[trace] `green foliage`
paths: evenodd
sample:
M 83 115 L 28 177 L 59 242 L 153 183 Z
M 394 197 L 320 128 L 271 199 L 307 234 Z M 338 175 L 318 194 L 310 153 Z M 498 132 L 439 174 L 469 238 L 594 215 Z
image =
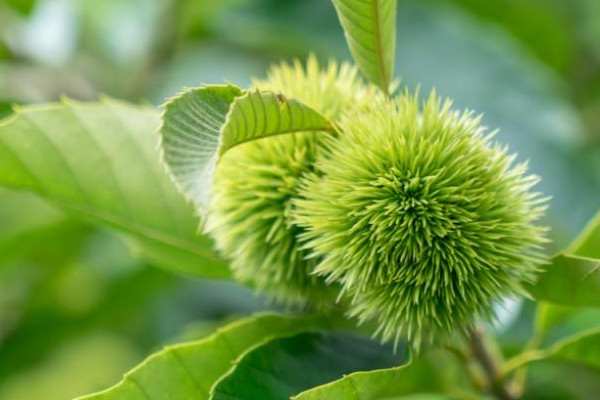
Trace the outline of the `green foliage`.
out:
M 0 3 L 0 119 L 11 114 L 10 104 L 53 100 L 62 92 L 93 100 L 101 90 L 137 101 L 142 97 L 160 103 L 164 95 L 196 82 L 238 82 L 242 88 L 277 55 L 289 58 L 314 52 L 343 56 L 342 38 L 333 13 L 338 15 L 357 66 L 371 84 L 357 79 L 358 69 L 346 63 L 321 66 L 312 55 L 306 64 L 281 64 L 243 90 L 231 84 L 186 90 L 167 104 L 161 134 L 156 110 L 109 101 L 91 105 L 66 103 L 20 108 L 0 124 L 0 184 L 41 196 L 59 209 L 51 209 L 27 193 L 0 193 L 0 399 L 47 398 L 56 400 L 101 387 L 120 373 L 141 353 L 186 337 L 195 341 L 166 347 L 126 374 L 121 384 L 87 399 L 340 399 L 371 400 L 512 399 L 595 400 L 600 389 L 599 340 L 600 318 L 600 217 L 596 218 L 570 248 L 562 247 L 596 208 L 600 188 L 595 139 L 578 148 L 584 138 L 594 139 L 600 75 L 597 30 L 598 1 L 438 0 L 400 3 L 401 23 L 395 24 L 397 0 L 317 0 L 224 1 L 212 4 L 190 0 L 107 0 L 100 2 L 39 2 L 23 0 Z M 221 304 L 239 296 L 235 284 L 185 281 L 131 259 L 119 240 L 75 219 L 110 228 L 127 238 L 148 262 L 200 277 L 227 278 L 230 272 L 211 250 L 212 242 L 198 233 L 199 213 L 236 279 L 289 305 L 314 306 L 317 316 L 262 315 L 239 321 L 197 341 L 233 311 Z M 405 87 L 432 87 L 486 114 L 485 124 L 502 128 L 497 138 L 519 152 L 520 160 L 492 140 L 478 117 L 453 111 L 434 96 L 422 106 L 408 94 L 395 98 L 394 64 L 398 64 Z M 552 210 L 542 223 L 552 225 L 554 258 L 542 265 L 545 229 L 536 226 L 546 201 L 530 190 L 536 179 L 526 175 L 525 158 L 544 179 L 538 188 L 552 195 Z M 499 311 L 500 327 L 480 327 L 506 295 L 526 295 L 523 286 L 538 302 L 534 325 L 532 301 L 526 301 L 516 323 Z M 445 339 L 442 346 L 424 344 L 405 366 L 391 349 L 353 335 L 374 332 L 407 348 L 432 337 Z M 347 333 L 314 333 L 338 324 L 339 313 L 359 317 L 362 327 L 342 319 Z M 60 28 L 39 39 L 49 15 L 60 15 Z M 171 338 L 191 318 L 209 318 L 176 339 Z M 394 46 L 397 26 L 403 40 L 397 57 Z M 567 92 L 544 63 L 561 73 Z M 81 369 L 82 362 L 102 365 Z M 162 142 L 162 161 L 155 147 Z
M 556 344 L 549 351 L 544 354 L 545 358 L 584 364 L 595 369 L 600 369 L 600 328 L 589 332 L 585 332 Z
M 90 105 L 72 102 L 42 106 L 31 106 L 17 109 L 16 114 L 0 123 L 0 183 L 12 188 L 34 192 L 62 208 L 91 222 L 107 226 L 133 239 L 132 243 L 142 256 L 170 269 L 195 275 L 222 278 L 228 275 L 226 267 L 210 249 L 210 240 L 197 235 L 197 221 L 193 207 L 187 204 L 171 182 L 159 162 L 157 149 L 158 137 L 155 133 L 159 123 L 158 113 L 153 109 L 132 106 L 110 100 Z
M 430 387 L 419 382 L 419 377 L 423 371 L 413 361 L 401 366 L 376 370 L 355 372 L 333 382 L 307 390 L 292 398 L 294 400 L 316 400 L 339 399 L 370 400 L 381 400 L 403 395 L 418 393 L 422 391 L 429 392 L 437 391 L 434 381 Z M 422 397 L 414 397 L 418 400 Z
M 470 327 L 476 316 L 487 318 L 492 316 L 492 303 L 508 295 L 522 293 L 521 285 L 534 279 L 536 270 L 543 260 L 541 249 L 546 229 L 533 224 L 543 215 L 545 200 L 529 190 L 537 181 L 536 177 L 526 175 L 526 165 L 512 165 L 514 159 L 505 148 L 493 143 L 491 137 L 472 114 L 452 112 L 450 101 L 443 102 L 434 93 L 420 109 L 418 96 L 406 94 L 391 102 L 378 104 L 365 112 L 348 114 L 339 124 L 342 135 L 327 142 L 330 153 L 316 162 L 316 173 L 307 179 L 296 205 L 297 223 L 306 230 L 300 235 L 322 260 L 315 271 L 331 282 L 340 282 L 352 300 L 351 314 L 362 320 L 377 320 L 377 333 L 385 340 L 398 340 L 406 336 L 418 345 L 422 338 L 430 340 Z
M 220 131 L 232 103 L 236 97 L 243 93 L 240 89 L 232 85 L 212 86 L 188 90 L 170 100 L 165 106 L 165 110 L 161 132 L 163 155 L 165 161 L 175 181 L 183 193 L 200 207 L 206 207 L 210 196 L 210 189 L 219 151 L 220 141 Z
M 384 92 L 388 92 L 390 83 L 393 77 L 396 34 L 396 14 L 397 0 L 370 0 L 364 1 L 342 0 L 333 0 L 341 23 L 344 29 L 349 47 L 356 62 L 365 76 L 372 82 L 380 87 Z
M 600 307 L 600 299 L 598 295 L 600 288 L 600 260 L 581 257 L 563 254 L 560 254 L 552 258 L 551 265 L 547 266 L 535 284 L 529 288 L 529 292 L 538 300 L 564 305 L 587 307 Z
M 257 139 L 281 134 L 310 131 L 333 131 L 334 129 L 330 122 L 317 112 L 294 99 L 287 99 L 284 95 L 268 92 L 251 91 L 235 99 L 227 116 L 227 120 L 222 128 L 222 132 L 220 154 L 224 154 L 228 150 L 237 145 Z
M 238 88 L 232 85 L 212 86 L 189 90 L 174 98 L 165 105 L 164 123 L 161 132 L 165 160 L 182 191 L 202 209 L 207 207 L 210 200 L 213 175 L 219 159 L 224 153 L 233 147 L 257 139 L 281 134 L 305 131 L 333 130 L 332 126 L 326 119 L 310 108 L 293 99 L 287 99 L 281 94 L 254 92 L 244 93 Z
M 600 348 L 597 343 L 600 343 L 600 329 L 597 328 L 579 333 L 559 341 L 548 348 L 536 349 L 525 352 L 507 361 L 502 372 L 505 375 L 520 367 L 533 363 L 537 363 L 543 361 L 568 362 L 581 364 L 592 368 L 596 370 L 600 367 Z
M 587 258 L 600 259 L 600 212 L 592 219 L 580 234 L 564 252 L 568 254 Z
M 209 393 L 217 380 L 229 370 L 234 361 L 248 350 L 276 335 L 288 335 L 321 326 L 324 321 L 317 318 L 307 317 L 289 317 L 265 314 L 240 320 L 219 330 L 211 336 L 198 341 L 170 346 L 151 356 L 139 366 L 127 374 L 119 384 L 103 392 L 82 398 L 88 400 L 130 400 L 145 399 L 148 393 L 153 393 L 153 399 L 191 398 L 198 399 L 209 399 Z
M 344 334 L 304 333 L 293 337 L 276 339 L 251 351 L 235 364 L 234 368 L 213 387 L 211 400 L 283 400 L 312 387 L 328 382 L 351 372 L 391 366 L 400 363 L 400 357 L 392 354 L 390 349 L 364 339 Z M 300 375 L 297 371 L 303 371 Z
M 554 256 L 551 260 L 551 264 L 547 266 L 534 285 L 529 287 L 530 293 L 538 300 L 564 305 L 584 307 L 600 307 L 600 298 L 598 294 L 600 290 L 600 215 L 597 215 L 582 232 L 578 238 L 564 251 Z

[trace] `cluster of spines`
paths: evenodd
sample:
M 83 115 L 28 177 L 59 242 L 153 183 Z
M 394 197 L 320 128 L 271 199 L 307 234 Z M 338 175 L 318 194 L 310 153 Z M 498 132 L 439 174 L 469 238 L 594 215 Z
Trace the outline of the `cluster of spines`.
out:
M 492 316 L 492 303 L 504 296 L 522 292 L 522 283 L 533 280 L 543 256 L 541 251 L 545 230 L 534 223 L 545 211 L 545 199 L 530 190 L 538 180 L 535 176 L 525 176 L 526 164 L 514 165 L 514 158 L 505 148 L 492 143 L 492 137 L 472 114 L 452 111 L 450 101 L 443 102 L 434 94 L 420 107 L 418 96 L 406 93 L 397 99 L 382 103 L 366 112 L 348 114 L 338 123 L 342 134 L 327 141 L 328 153 L 317 161 L 316 172 L 306 179 L 300 197 L 296 202 L 296 222 L 305 229 L 302 236 L 306 248 L 321 260 L 315 271 L 329 282 L 341 283 L 345 294 L 351 298 L 350 314 L 362 320 L 378 320 L 378 332 L 385 341 L 407 336 L 417 343 L 423 338 L 446 336 L 453 330 L 467 328 L 477 316 L 488 318 Z
M 271 137 L 243 144 L 227 152 L 222 159 L 216 174 L 214 189 L 206 225 L 221 252 L 230 259 L 234 276 L 241 281 L 247 283 L 287 304 L 299 305 L 329 303 L 331 287 L 325 284 L 322 278 L 312 273 L 319 260 L 308 257 L 308 251 L 302 250 L 297 239 L 303 229 L 293 222 L 293 199 L 297 197 L 301 182 L 305 175 L 313 172 L 314 164 L 320 152 L 320 138 L 329 133 L 301 132 Z M 266 80 L 254 81 L 254 89 L 274 91 L 287 97 L 300 101 L 335 122 L 344 111 L 372 103 L 368 96 L 378 96 L 377 88 L 362 83 L 355 68 L 346 63 L 340 64 L 331 61 L 323 71 L 314 57 L 310 57 L 305 68 L 297 61 L 292 65 L 282 64 L 271 69 Z

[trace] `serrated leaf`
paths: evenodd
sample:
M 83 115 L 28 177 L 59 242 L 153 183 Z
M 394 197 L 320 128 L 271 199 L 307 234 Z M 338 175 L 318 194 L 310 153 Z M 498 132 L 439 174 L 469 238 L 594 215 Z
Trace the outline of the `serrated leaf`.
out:
M 596 328 L 569 337 L 559 341 L 548 348 L 528 351 L 520 354 L 507 361 L 501 373 L 505 376 L 516 369 L 535 362 L 552 361 L 564 361 L 582 364 L 595 369 L 600 369 L 600 329 Z
M 287 400 L 292 396 L 308 389 L 342 377 L 345 374 L 356 371 L 387 367 L 401 363 L 401 357 L 394 354 L 391 348 L 360 337 L 342 334 L 304 333 L 293 337 L 276 339 L 250 351 L 239 360 L 229 374 L 224 376 L 213 388 L 211 400 Z
M 388 92 L 390 83 L 393 77 L 395 52 L 397 0 L 333 0 L 351 52 L 359 68 L 370 81 L 381 87 L 384 92 Z
M 332 131 L 333 127 L 327 119 L 311 108 L 294 99 L 290 99 L 280 94 L 262 91 L 251 91 L 239 97 L 234 101 L 222 131 L 220 153 L 221 155 L 234 146 L 260 138 L 282 134 L 306 131 Z
M 471 385 L 468 376 L 460 376 L 463 372 L 457 361 L 453 356 L 438 349 L 429 349 L 412 360 L 401 366 L 376 370 L 355 372 L 335 381 L 313 388 L 294 396 L 291 400 L 318 400 L 341 399 L 363 400 L 438 399 L 447 399 L 442 393 L 457 391 L 460 387 L 466 394 L 469 390 L 463 385 Z
M 558 360 L 574 362 L 583 364 L 600 370 L 600 329 L 595 329 L 567 339 L 558 343 L 550 349 L 549 353 L 547 358 Z
M 369 371 L 362 371 L 353 373 L 333 382 L 303 392 L 296 396 L 292 397 L 292 400 L 319 400 L 340 399 L 367 400 L 400 399 L 400 396 L 425 392 L 430 393 L 439 390 L 435 385 L 435 379 L 430 380 L 431 386 L 422 385 L 423 376 L 430 375 L 432 371 L 420 369 L 419 360 L 414 363 L 408 363 L 398 367 Z M 415 400 L 421 398 L 417 396 Z M 436 399 L 445 397 L 435 397 Z
M 539 302 L 538 304 L 534 328 L 534 335 L 530 343 L 530 347 L 555 343 L 560 340 L 588 331 L 598 328 L 600 328 L 600 308 L 584 307 L 565 306 L 554 303 Z
M 232 85 L 214 85 L 185 91 L 166 104 L 161 131 L 163 157 L 176 183 L 185 196 L 191 199 L 197 206 L 205 207 L 208 201 L 212 179 L 217 160 L 220 141 L 220 132 L 232 103 L 236 97 L 242 94 L 242 90 Z
M 537 307 L 535 323 L 535 333 L 537 340 L 541 340 L 554 328 L 558 326 L 572 315 L 575 309 L 572 307 L 543 302 L 539 302 Z
M 297 317 L 264 314 L 237 321 L 219 330 L 214 334 L 202 340 L 167 347 L 163 350 L 151 356 L 137 367 L 125 375 L 119 384 L 103 392 L 81 398 L 81 400 L 146 400 L 189 399 L 200 400 L 209 398 L 209 392 L 214 383 L 231 368 L 232 363 L 245 351 L 273 337 L 293 334 L 321 326 L 325 323 L 323 319 L 309 316 Z
M 546 266 L 535 284 L 529 287 L 530 293 L 538 300 L 562 305 L 586 307 L 600 307 L 600 213 L 588 225 L 579 236 L 564 252 L 553 257 L 550 264 Z
M 85 104 L 72 102 L 19 108 L 15 114 L 0 123 L 0 185 L 35 193 L 79 217 L 87 221 L 109 227 L 126 235 L 143 256 L 159 265 L 176 271 L 208 277 L 221 278 L 228 276 L 228 269 L 211 250 L 211 243 L 208 238 L 197 235 L 198 220 L 193 206 L 187 203 L 174 186 L 159 161 L 157 132 L 160 121 L 159 114 L 155 110 L 108 100 L 102 103 Z
M 567 254 L 600 260 L 600 213 L 598 213 L 587 225 L 580 234 L 565 251 Z
M 305 131 L 330 131 L 334 128 L 326 119 L 313 109 L 295 100 L 270 92 L 253 91 L 243 94 L 239 88 L 231 85 L 224 86 L 210 86 L 189 90 L 167 103 L 163 118 L 164 122 L 161 130 L 164 158 L 176 182 L 184 194 L 192 200 L 202 210 L 206 209 L 210 198 L 213 175 L 220 156 L 233 147 L 249 141 L 275 135 Z
M 543 343 L 553 329 L 560 326 L 562 333 L 569 335 L 549 348 L 525 353 L 524 360 L 530 355 L 532 360 L 564 359 L 588 363 L 590 358 L 600 360 L 600 332 L 597 328 L 598 324 L 597 314 L 600 302 L 600 221 L 600 215 L 593 219 L 574 242 L 567 248 L 566 252 L 554 256 L 539 277 L 537 282 L 529 287 L 530 293 L 538 300 L 544 301 L 538 305 L 533 343 L 538 344 Z M 584 316 L 582 323 L 572 327 L 565 326 L 568 321 L 578 317 Z M 592 366 L 600 368 L 600 362 L 596 361 Z M 584 307 L 594 307 L 597 309 L 588 309 Z
M 399 367 L 379 370 L 355 372 L 333 382 L 307 390 L 292 398 L 292 400 L 316 400 L 339 399 L 376 400 L 385 398 L 401 394 L 399 393 L 394 393 L 394 385 L 401 383 L 403 377 L 403 373 L 407 368 L 407 364 Z
M 560 254 L 552 258 L 550 265 L 546 266 L 535 284 L 528 287 L 529 292 L 538 300 L 564 305 L 588 307 L 600 307 L 600 260 L 593 259 L 570 255 Z

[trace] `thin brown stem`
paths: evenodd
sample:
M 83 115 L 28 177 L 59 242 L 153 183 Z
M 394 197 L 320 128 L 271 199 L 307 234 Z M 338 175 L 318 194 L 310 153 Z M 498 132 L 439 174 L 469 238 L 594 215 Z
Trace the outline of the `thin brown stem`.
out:
M 517 400 L 518 398 L 511 390 L 509 385 L 502 377 L 500 364 L 485 342 L 483 335 L 483 326 L 478 326 L 470 332 L 469 339 L 469 345 L 472 352 L 472 356 L 480 363 L 488 379 L 490 392 L 500 400 Z

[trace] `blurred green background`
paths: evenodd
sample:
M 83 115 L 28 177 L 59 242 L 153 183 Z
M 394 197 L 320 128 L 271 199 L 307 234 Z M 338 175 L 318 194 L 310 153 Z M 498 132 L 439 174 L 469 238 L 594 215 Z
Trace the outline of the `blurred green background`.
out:
M 30 195 L 0 190 L 0 400 L 65 400 L 108 386 L 158 346 L 177 340 L 200 337 L 222 320 L 266 307 L 264 300 L 233 284 L 186 279 L 160 270 L 132 256 L 120 237 L 86 225 L 63 214 Z M 403 85 L 427 91 L 434 86 L 440 94 L 454 98 L 456 106 L 483 113 L 486 126 L 499 129 L 498 138 L 518 153 L 521 160 L 530 160 L 531 169 L 544 179 L 538 188 L 552 197 L 548 220 L 552 227 L 553 249 L 562 249 L 600 208 L 600 0 L 399 0 L 397 74 Z M 268 64 L 316 53 L 323 61 L 330 57 L 350 59 L 332 4 L 327 0 L 0 0 L 0 118 L 10 114 L 10 105 L 54 101 L 63 96 L 92 101 L 102 94 L 134 102 L 158 105 L 185 86 L 230 81 L 246 87 L 252 76 L 264 76 Z M 600 387 L 597 373 L 547 365 L 533 370 L 528 399 L 597 399 Z M 507 353 L 524 344 L 532 323 L 532 305 L 526 304 L 517 318 L 506 318 L 501 340 Z M 562 330 L 599 321 L 597 313 L 589 313 Z

